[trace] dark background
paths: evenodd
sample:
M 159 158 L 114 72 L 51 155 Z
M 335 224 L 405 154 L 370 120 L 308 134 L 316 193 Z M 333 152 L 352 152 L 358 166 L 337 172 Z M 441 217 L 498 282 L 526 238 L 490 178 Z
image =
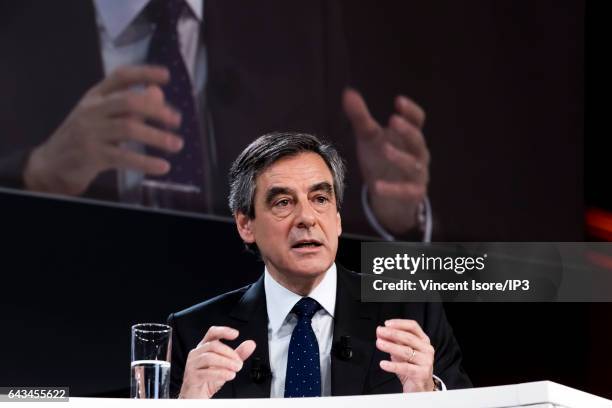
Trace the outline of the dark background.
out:
M 434 210 L 436 239 L 459 241 L 482 240 L 499 241 L 526 240 L 574 241 L 583 239 L 584 171 L 587 163 L 587 201 L 606 207 L 609 189 L 597 179 L 605 179 L 602 149 L 591 139 L 584 155 L 584 1 L 425 1 L 349 2 L 344 2 L 345 27 L 350 51 L 353 84 L 363 92 L 376 117 L 384 122 L 392 110 L 392 96 L 402 91 L 423 105 L 428 114 L 425 133 L 432 155 L 430 196 Z M 232 225 L 207 218 L 196 218 L 0 193 L 0 313 L 0 385 L 69 385 L 73 395 L 126 395 L 129 382 L 129 325 L 145 321 L 162 321 L 172 312 L 253 280 L 262 268 L 252 256 L 245 253 Z M 449 304 L 446 309 L 464 353 L 465 366 L 476 387 L 547 379 L 612 398 L 610 304 Z M 358 270 L 358 241 L 344 238 L 339 259 L 348 266 Z

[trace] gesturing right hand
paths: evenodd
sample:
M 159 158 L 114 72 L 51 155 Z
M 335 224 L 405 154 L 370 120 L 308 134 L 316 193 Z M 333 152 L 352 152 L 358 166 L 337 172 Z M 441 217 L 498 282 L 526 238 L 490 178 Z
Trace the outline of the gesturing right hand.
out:
M 204 399 L 211 398 L 226 382 L 234 379 L 237 372 L 241 370 L 244 362 L 255 351 L 256 343 L 252 340 L 247 340 L 241 343 L 237 348 L 233 349 L 220 341 L 220 339 L 232 340 L 238 338 L 239 332 L 233 328 L 221 326 L 211 326 L 197 347 L 189 352 L 184 373 L 182 385 L 179 398 L 199 398 Z
M 30 155 L 24 171 L 25 187 L 30 190 L 71 195 L 79 195 L 85 192 L 89 185 L 98 174 L 108 169 L 130 169 L 140 171 L 146 174 L 159 175 L 167 173 L 171 168 L 166 160 L 137 153 L 121 146 L 121 142 L 134 141 L 170 152 L 182 150 L 183 140 L 175 134 L 150 125 L 147 121 L 154 122 L 168 129 L 178 129 L 181 121 L 181 116 L 166 104 L 160 86 L 170 81 L 167 68 L 143 65 L 121 67 L 88 91 L 55 132 L 45 142 L 34 149 Z M 141 90 L 132 89 L 136 85 L 147 86 Z

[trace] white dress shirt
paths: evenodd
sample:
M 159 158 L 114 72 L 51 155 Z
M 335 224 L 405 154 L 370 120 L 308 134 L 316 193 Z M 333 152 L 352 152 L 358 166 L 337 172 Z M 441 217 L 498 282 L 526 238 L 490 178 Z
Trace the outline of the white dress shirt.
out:
M 302 297 L 292 292 L 274 280 L 266 268 L 264 279 L 268 320 L 268 337 L 269 357 L 272 373 L 271 390 L 270 397 L 284 397 L 285 381 L 289 344 L 293 330 L 297 323 L 298 317 L 290 311 Z M 308 296 L 318 302 L 323 307 L 312 317 L 312 327 L 318 342 L 320 359 L 321 379 L 321 388 L 322 396 L 331 396 L 331 355 L 337 279 L 336 264 L 333 265 L 327 270 L 323 279 Z

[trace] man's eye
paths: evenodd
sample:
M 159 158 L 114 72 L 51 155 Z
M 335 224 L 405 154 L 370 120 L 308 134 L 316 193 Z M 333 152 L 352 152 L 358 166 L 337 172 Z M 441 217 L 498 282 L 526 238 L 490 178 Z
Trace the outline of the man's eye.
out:
M 317 203 L 322 204 L 324 204 L 328 202 L 329 200 L 327 197 L 323 196 L 317 196 L 315 199 Z
M 289 205 L 290 203 L 289 199 L 284 199 L 277 201 L 275 204 L 276 207 L 285 207 Z

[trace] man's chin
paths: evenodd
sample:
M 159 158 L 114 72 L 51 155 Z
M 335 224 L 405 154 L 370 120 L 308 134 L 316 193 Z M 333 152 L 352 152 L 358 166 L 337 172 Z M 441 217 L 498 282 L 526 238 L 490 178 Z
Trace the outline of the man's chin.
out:
M 325 258 L 319 257 L 306 257 L 308 258 L 297 259 L 292 266 L 293 271 L 296 276 L 307 277 L 315 277 L 324 273 L 328 270 L 331 265 L 333 261 L 326 257 Z

